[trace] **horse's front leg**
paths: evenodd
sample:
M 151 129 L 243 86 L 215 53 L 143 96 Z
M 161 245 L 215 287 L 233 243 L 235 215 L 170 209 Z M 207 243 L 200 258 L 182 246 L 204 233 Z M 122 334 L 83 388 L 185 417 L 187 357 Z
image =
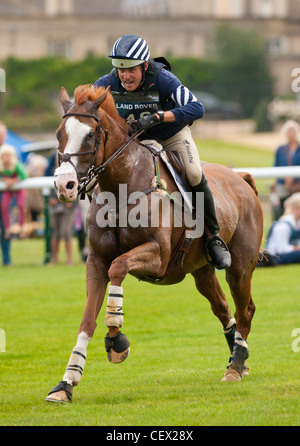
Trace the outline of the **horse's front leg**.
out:
M 79 384 L 81 379 L 85 363 L 87 347 L 93 335 L 97 325 L 96 320 L 102 305 L 109 278 L 107 273 L 108 269 L 105 265 L 102 259 L 92 252 L 88 255 L 86 270 L 86 276 L 87 298 L 83 318 L 78 333 L 77 341 L 76 345 L 73 349 L 62 381 L 49 393 L 46 399 L 47 401 L 62 402 L 67 402 L 72 400 L 72 395 L 73 387 Z
M 139 246 L 116 258 L 112 263 L 108 273 L 111 283 L 109 287 L 109 292 L 105 322 L 108 329 L 108 333 L 105 339 L 105 346 L 109 361 L 116 363 L 124 361 L 128 356 L 130 349 L 130 345 L 127 338 L 119 329 L 123 324 L 123 289 L 121 285 L 128 272 L 134 272 L 149 275 L 156 277 L 161 277 L 165 272 L 168 263 L 162 259 L 160 245 L 155 241 L 151 241 Z

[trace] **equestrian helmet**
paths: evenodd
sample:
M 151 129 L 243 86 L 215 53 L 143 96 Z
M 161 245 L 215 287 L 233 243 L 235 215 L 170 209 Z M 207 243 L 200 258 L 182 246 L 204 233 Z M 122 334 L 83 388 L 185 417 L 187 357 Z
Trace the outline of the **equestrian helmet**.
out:
M 114 45 L 112 51 L 111 55 L 108 56 L 112 58 L 112 63 L 114 67 L 119 68 L 131 68 L 143 64 L 148 61 L 150 57 L 150 53 L 148 45 L 146 41 L 142 38 L 136 35 L 124 35 L 117 40 Z

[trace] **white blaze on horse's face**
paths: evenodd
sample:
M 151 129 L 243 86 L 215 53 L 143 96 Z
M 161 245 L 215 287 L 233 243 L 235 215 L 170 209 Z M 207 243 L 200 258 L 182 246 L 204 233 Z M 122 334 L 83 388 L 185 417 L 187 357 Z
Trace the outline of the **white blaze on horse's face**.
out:
M 76 169 L 78 162 L 78 157 L 75 156 L 71 157 L 72 164 L 66 161 L 62 162 L 61 166 L 56 169 L 54 175 L 57 177 L 55 183 L 59 200 L 65 202 L 70 202 L 75 201 L 77 197 L 78 183 Z M 65 121 L 65 129 L 68 139 L 64 152 L 71 155 L 76 153 L 79 151 L 85 137 L 89 134 L 92 129 L 90 126 L 81 122 L 72 116 Z
M 68 136 L 68 141 L 66 146 L 64 152 L 65 153 L 73 154 L 78 152 L 85 137 L 91 132 L 92 128 L 88 125 L 81 122 L 73 116 L 71 116 L 66 120 L 65 127 L 66 132 Z M 78 158 L 73 156 L 72 161 L 75 166 L 77 166 Z

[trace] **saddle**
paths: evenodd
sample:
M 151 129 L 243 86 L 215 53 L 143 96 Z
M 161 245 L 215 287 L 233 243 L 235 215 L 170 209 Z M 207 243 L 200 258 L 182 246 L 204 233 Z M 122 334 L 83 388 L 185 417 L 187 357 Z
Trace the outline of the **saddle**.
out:
M 153 154 L 154 158 L 159 157 L 169 171 L 172 177 L 175 182 L 177 187 L 183 198 L 184 202 L 184 206 L 187 211 L 192 215 L 194 206 L 193 205 L 192 195 L 190 186 L 187 179 L 186 172 L 182 159 L 181 155 L 176 151 L 165 151 L 161 145 L 155 141 L 150 140 L 142 141 L 142 145 L 146 147 Z

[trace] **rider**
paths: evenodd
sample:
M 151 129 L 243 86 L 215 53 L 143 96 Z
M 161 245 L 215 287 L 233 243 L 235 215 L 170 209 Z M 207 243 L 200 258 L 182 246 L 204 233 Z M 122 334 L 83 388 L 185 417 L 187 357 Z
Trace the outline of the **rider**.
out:
M 124 35 L 115 42 L 110 56 L 114 67 L 112 71 L 95 82 L 96 87 L 102 86 L 106 87 L 110 86 L 119 113 L 128 123 L 130 129 L 133 120 L 137 129 L 145 129 L 139 139 L 156 139 L 165 149 L 179 152 L 185 165 L 187 177 L 193 192 L 204 192 L 205 224 L 212 237 L 207 240 L 207 249 L 215 268 L 222 269 L 229 267 L 231 263 L 231 257 L 226 245 L 219 235 L 219 227 L 216 215 L 213 197 L 208 183 L 201 166 L 197 147 L 191 135 L 190 126 L 194 120 L 202 118 L 204 114 L 204 108 L 195 96 L 172 74 L 170 64 L 163 58 L 151 59 L 147 42 L 142 38 L 136 35 Z

